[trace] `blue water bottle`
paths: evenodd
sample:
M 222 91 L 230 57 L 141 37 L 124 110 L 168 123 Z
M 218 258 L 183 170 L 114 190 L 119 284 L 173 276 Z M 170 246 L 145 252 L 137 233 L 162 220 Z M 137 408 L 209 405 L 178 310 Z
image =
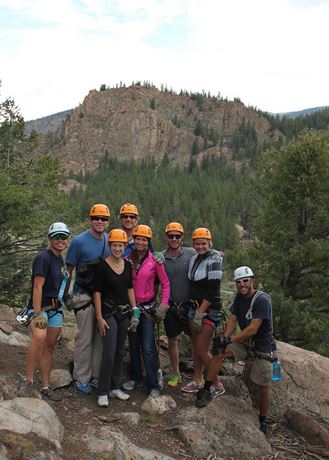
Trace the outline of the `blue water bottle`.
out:
M 279 359 L 277 358 L 275 358 L 272 364 L 272 382 L 279 382 L 281 379 L 281 363 Z

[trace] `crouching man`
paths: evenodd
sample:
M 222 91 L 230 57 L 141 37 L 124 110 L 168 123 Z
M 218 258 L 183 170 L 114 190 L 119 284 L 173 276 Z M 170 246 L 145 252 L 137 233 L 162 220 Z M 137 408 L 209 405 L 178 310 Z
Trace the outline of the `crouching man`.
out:
M 267 429 L 266 418 L 270 403 L 270 388 L 273 354 L 276 349 L 273 333 L 272 306 L 269 296 L 265 293 L 254 288 L 254 274 L 249 267 L 243 266 L 236 269 L 234 273 L 234 280 L 238 291 L 230 310 L 230 316 L 223 335 L 219 335 L 214 338 L 213 356 L 207 371 L 207 378 L 204 386 L 197 394 L 196 407 L 205 407 L 212 399 L 211 384 L 215 382 L 219 371 L 225 358 L 232 358 L 236 361 L 250 361 L 251 367 L 250 380 L 260 387 L 260 428 L 265 434 Z M 241 331 L 233 336 L 237 322 Z

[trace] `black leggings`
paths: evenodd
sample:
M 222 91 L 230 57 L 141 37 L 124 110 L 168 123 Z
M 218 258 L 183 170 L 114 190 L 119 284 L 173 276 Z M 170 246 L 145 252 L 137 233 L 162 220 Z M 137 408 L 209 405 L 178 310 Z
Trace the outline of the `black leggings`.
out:
M 102 358 L 98 386 L 98 395 L 108 395 L 110 389 L 119 389 L 120 377 L 124 353 L 124 347 L 127 336 L 129 324 L 129 319 L 128 314 L 122 315 L 119 313 L 105 319 L 110 328 L 106 330 L 106 335 L 102 337 L 103 345 Z

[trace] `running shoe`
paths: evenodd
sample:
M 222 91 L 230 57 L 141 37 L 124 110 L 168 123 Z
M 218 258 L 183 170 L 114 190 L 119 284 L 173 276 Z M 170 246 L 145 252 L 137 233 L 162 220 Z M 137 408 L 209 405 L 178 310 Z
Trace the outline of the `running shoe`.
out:
M 197 382 L 193 381 L 186 385 L 182 387 L 181 386 L 181 391 L 187 393 L 198 393 L 199 390 L 203 388 L 204 382 L 203 382 L 199 384 Z
M 223 385 L 224 384 L 222 384 L 218 386 L 213 385 L 212 384 L 210 389 L 212 397 L 214 399 L 219 396 L 224 394 L 225 393 L 225 389 Z
M 169 387 L 175 387 L 182 382 L 182 378 L 180 372 L 177 372 L 173 373 L 167 383 Z
M 29 398 L 37 397 L 36 395 L 37 391 L 35 387 L 33 382 L 28 380 L 24 380 L 19 389 L 18 393 L 18 397 Z
M 113 398 L 117 398 L 124 401 L 124 400 L 128 400 L 130 397 L 131 396 L 125 393 L 120 389 L 114 389 L 110 391 L 110 397 Z
M 122 387 L 123 389 L 127 391 L 131 391 L 135 389 L 136 388 L 140 388 L 144 385 L 143 384 L 142 382 L 137 382 L 133 380 L 129 380 L 123 384 Z
M 42 398 L 46 400 L 49 399 L 49 400 L 57 402 L 62 400 L 62 397 L 57 393 L 51 389 L 47 387 L 48 388 L 43 388 L 41 391 Z
M 98 401 L 97 399 L 98 406 L 103 407 L 105 408 L 109 406 L 108 396 L 106 395 L 102 395 L 98 396 Z
M 83 394 L 87 395 L 92 393 L 92 389 L 89 383 L 82 383 L 78 381 L 74 381 L 73 384 L 77 391 Z
M 153 398 L 157 398 L 159 397 L 161 393 L 159 389 L 154 388 L 150 390 L 150 392 L 149 396 Z

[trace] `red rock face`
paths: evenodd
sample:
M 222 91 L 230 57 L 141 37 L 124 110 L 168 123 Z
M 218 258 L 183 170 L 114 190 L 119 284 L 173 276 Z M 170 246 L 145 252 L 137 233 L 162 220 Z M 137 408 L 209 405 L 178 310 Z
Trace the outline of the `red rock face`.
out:
M 230 102 L 208 97 L 199 102 L 185 95 L 177 95 L 151 88 L 135 86 L 134 87 L 113 89 L 102 91 L 91 90 L 81 105 L 76 108 L 53 136 L 51 143 L 49 136 L 44 138 L 40 148 L 42 152 L 54 153 L 58 155 L 65 170 L 70 171 L 76 174 L 95 170 L 106 153 L 121 160 L 140 159 L 152 156 L 159 163 L 166 153 L 173 164 L 187 165 L 190 161 L 192 148 L 196 146 L 198 153 L 195 158 L 200 161 L 205 154 L 231 156 L 230 141 L 233 132 L 244 122 L 254 124 L 259 140 L 267 140 L 277 138 L 280 133 L 270 132 L 270 123 L 255 111 L 237 102 Z M 195 135 L 197 122 L 209 133 L 211 129 L 220 136 L 220 141 L 205 140 L 204 134 Z

